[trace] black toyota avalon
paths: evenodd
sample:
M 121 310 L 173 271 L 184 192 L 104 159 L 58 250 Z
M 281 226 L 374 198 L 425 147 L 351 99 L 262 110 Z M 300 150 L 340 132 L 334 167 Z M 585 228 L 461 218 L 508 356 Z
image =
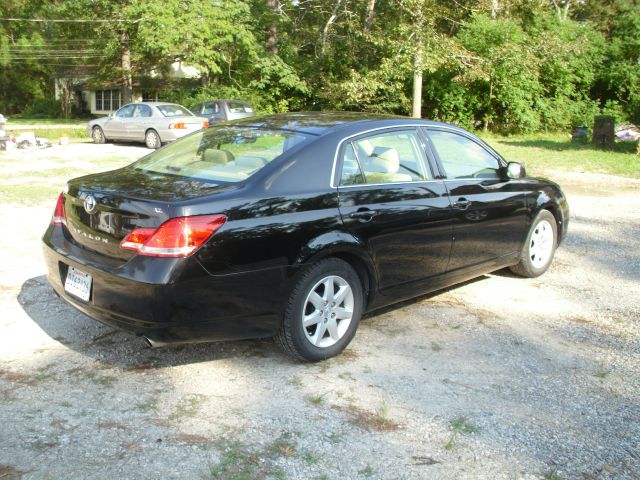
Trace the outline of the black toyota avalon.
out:
M 315 361 L 339 354 L 354 337 L 362 313 L 506 267 L 523 276 L 534 277 L 545 272 L 568 228 L 568 205 L 559 186 L 549 181 L 527 177 L 522 164 L 506 162 L 497 152 L 472 134 L 451 125 L 408 118 L 329 113 L 301 113 L 248 119 L 191 134 L 121 169 L 72 179 L 58 198 L 53 217 L 43 239 L 49 282 L 60 296 L 86 314 L 102 322 L 144 336 L 152 344 L 266 337 L 275 337 L 286 352 L 300 359 Z

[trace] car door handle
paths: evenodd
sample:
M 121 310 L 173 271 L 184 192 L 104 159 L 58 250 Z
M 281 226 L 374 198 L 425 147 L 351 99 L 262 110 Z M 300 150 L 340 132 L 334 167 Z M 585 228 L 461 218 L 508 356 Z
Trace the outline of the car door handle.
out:
M 464 210 L 466 210 L 470 205 L 471 203 L 472 202 L 463 197 L 457 200 L 457 201 L 453 203 L 453 208 Z
M 371 221 L 376 214 L 377 213 L 375 210 L 365 209 L 361 209 L 357 211 L 350 213 L 349 216 L 351 218 L 357 219 L 362 222 L 367 222 Z

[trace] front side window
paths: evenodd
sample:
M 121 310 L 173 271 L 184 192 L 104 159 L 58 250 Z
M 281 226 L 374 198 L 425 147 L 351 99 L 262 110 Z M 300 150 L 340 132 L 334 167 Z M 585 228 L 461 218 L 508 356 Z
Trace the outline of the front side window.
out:
M 307 140 L 307 135 L 286 131 L 250 128 L 228 127 L 216 127 L 195 133 L 173 143 L 133 164 L 135 169 L 214 181 L 233 182 L 243 181 L 277 158 L 292 145 Z
M 341 181 L 341 185 L 352 185 L 360 183 L 375 184 L 420 181 L 432 179 L 422 144 L 415 129 L 405 131 L 393 131 L 362 138 L 349 143 L 344 150 L 343 157 L 343 167 Z
M 115 116 L 118 118 L 129 118 L 133 116 L 134 108 L 135 110 L 135 105 L 131 104 L 123 107 L 116 112 Z
M 499 170 L 500 165 L 498 160 L 479 144 L 464 136 L 456 133 L 437 130 L 429 130 L 428 134 L 446 173 L 447 179 L 465 179 L 474 178 L 491 179 L 500 178 Z

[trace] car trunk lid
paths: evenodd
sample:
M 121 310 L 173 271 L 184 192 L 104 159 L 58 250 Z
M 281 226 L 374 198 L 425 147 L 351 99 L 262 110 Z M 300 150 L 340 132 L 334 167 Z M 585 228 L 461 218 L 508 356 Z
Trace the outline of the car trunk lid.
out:
M 75 243 L 85 248 L 112 258 L 127 260 L 134 256 L 134 252 L 120 248 L 121 240 L 135 228 L 156 228 L 172 217 L 172 205 L 177 202 L 206 195 L 210 195 L 234 189 L 234 187 L 165 174 L 147 172 L 127 167 L 115 171 L 78 178 L 69 182 L 64 204 L 66 217 L 67 227 Z

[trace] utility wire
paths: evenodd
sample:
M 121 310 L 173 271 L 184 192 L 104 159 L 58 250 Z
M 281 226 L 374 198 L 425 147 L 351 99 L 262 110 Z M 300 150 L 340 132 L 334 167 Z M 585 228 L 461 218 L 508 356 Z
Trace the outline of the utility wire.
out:
M 144 20 L 141 18 L 133 20 L 121 19 L 39 19 L 17 18 L 0 18 L 0 21 L 30 22 L 49 23 L 138 23 Z

